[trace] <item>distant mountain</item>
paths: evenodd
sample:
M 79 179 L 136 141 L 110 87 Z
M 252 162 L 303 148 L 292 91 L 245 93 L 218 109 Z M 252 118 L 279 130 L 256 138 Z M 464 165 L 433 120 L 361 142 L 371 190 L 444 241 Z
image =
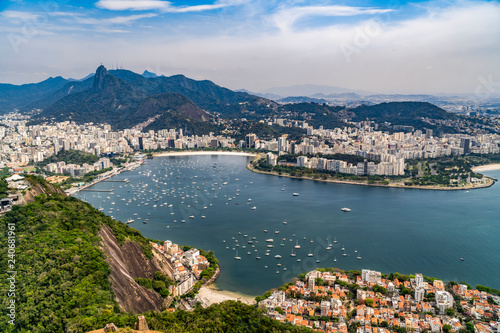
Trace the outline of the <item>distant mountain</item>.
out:
M 35 108 L 38 109 L 44 109 L 50 106 L 62 98 L 68 95 L 74 94 L 88 89 L 92 86 L 94 79 L 93 80 L 94 74 L 87 79 L 83 81 L 79 80 L 75 81 L 70 81 L 65 84 L 58 90 L 46 95 L 42 98 L 32 102 L 28 104 L 21 108 L 21 111 L 28 111 Z
M 158 77 L 158 75 L 154 73 L 150 72 L 146 70 L 145 70 L 142 75 L 143 77 L 148 78 L 154 78 Z
M 234 91 L 239 92 L 241 92 L 246 93 L 268 99 L 276 101 L 284 97 L 279 95 L 268 93 L 257 93 L 249 91 L 245 89 L 239 89 Z
M 294 96 L 302 96 L 315 97 L 316 94 L 321 94 L 325 95 L 334 94 L 353 93 L 357 93 L 361 95 L 372 94 L 364 91 L 355 91 L 348 89 L 331 86 L 324 85 L 308 84 L 303 85 L 297 85 L 281 87 L 275 87 L 263 90 L 259 93 L 266 93 L 275 94 L 283 97 Z
M 376 95 L 371 95 L 363 97 L 364 99 L 371 100 L 382 100 L 399 101 L 403 102 L 404 101 L 414 101 L 434 103 L 440 100 L 438 97 L 432 95 L 412 94 L 378 94 Z
M 104 66 L 100 66 L 93 78 L 80 82 L 69 82 L 53 94 L 38 102 L 38 105 L 46 107 L 37 117 L 38 122 L 48 119 L 58 121 L 72 120 L 79 123 L 90 122 L 106 122 L 118 129 L 130 128 L 150 120 L 145 129 L 177 128 L 183 128 L 186 134 L 205 134 L 218 128 L 206 122 L 213 119 L 213 115 L 196 105 L 193 99 L 199 102 L 208 110 L 217 111 L 232 104 L 237 110 L 241 110 L 240 102 L 251 102 L 260 98 L 243 93 L 235 93 L 228 89 L 220 87 L 209 81 L 197 81 L 189 79 L 181 75 L 170 77 L 155 77 L 147 78 L 127 70 L 114 70 L 108 71 Z
M 22 108 L 37 100 L 40 100 L 62 88 L 68 81 L 60 76 L 54 78 L 52 77 L 38 83 L 20 85 L 4 84 L 0 84 L 0 112 L 9 112 L 16 108 Z
M 427 129 L 432 129 L 438 132 L 445 132 L 450 133 L 457 132 L 452 127 L 440 126 L 431 125 L 421 119 L 426 118 L 444 120 L 454 120 L 459 119 L 457 115 L 448 112 L 432 104 L 425 102 L 390 102 L 369 106 L 364 105 L 348 110 L 354 114 L 351 120 L 356 121 L 371 120 L 381 124 L 387 122 L 393 125 L 401 125 L 412 126 L 416 129 L 424 130 Z
M 304 96 L 292 96 L 294 97 L 289 97 L 283 98 L 278 100 L 278 102 L 283 103 L 316 103 L 320 104 L 327 103 L 328 101 L 324 99 L 308 97 Z
M 79 79 L 77 79 L 69 78 L 68 81 L 84 81 L 88 79 L 93 77 L 95 74 L 96 73 L 92 73 L 88 74 L 86 77 Z

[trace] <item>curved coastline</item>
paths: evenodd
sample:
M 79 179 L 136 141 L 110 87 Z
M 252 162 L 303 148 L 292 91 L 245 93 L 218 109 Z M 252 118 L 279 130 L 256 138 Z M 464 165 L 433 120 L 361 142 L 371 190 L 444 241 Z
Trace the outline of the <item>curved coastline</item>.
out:
M 299 179 L 309 180 L 321 182 L 332 183 L 367 186 L 392 188 L 411 189 L 431 190 L 454 191 L 467 190 L 484 188 L 491 187 L 496 181 L 490 177 L 483 176 L 489 180 L 486 184 L 476 185 L 469 185 L 457 188 L 453 187 L 425 186 L 407 186 L 403 184 L 398 183 L 388 184 L 370 184 L 363 182 L 357 182 L 341 180 L 331 179 L 317 179 L 310 177 L 300 177 L 292 176 L 288 174 L 280 174 L 273 172 L 268 172 L 255 169 L 252 167 L 251 163 L 247 163 L 247 168 L 251 171 L 257 173 L 290 178 Z M 500 169 L 500 163 L 497 168 Z M 496 169 L 487 169 L 490 170 L 498 170 Z
M 244 156 L 248 156 L 257 157 L 260 155 L 245 152 L 241 152 L 221 151 L 187 151 L 183 152 L 177 151 L 173 151 L 175 152 L 164 152 L 153 154 L 154 157 L 169 156 L 183 156 L 204 155 L 223 155 Z
M 500 163 L 497 163 L 493 164 L 487 164 L 473 167 L 472 170 L 472 171 L 477 172 L 492 171 L 496 170 L 500 170 Z

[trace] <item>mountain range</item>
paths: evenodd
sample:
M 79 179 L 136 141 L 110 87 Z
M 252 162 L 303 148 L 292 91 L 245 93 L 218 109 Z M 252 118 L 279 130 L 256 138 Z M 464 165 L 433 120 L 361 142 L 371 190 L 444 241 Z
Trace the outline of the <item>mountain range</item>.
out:
M 255 110 L 274 103 L 246 93 L 232 91 L 217 85 L 210 81 L 196 81 L 179 74 L 169 77 L 162 76 L 146 71 L 141 75 L 124 69 L 108 71 L 102 64 L 95 73 L 82 80 L 67 80 L 60 77 L 52 78 L 37 84 L 15 86 L 7 84 L 0 86 L 0 101 L 2 106 L 0 111 L 7 112 L 15 108 L 25 111 L 36 109 L 42 109 L 40 113 L 33 117 L 32 123 L 48 120 L 61 121 L 70 120 L 81 123 L 88 122 L 106 122 L 116 129 L 130 128 L 151 118 L 156 118 L 146 129 L 183 128 L 186 134 L 203 134 L 217 129 L 213 122 L 215 115 L 222 114 L 229 116 L 238 114 L 248 109 Z
M 306 122 L 316 128 L 320 126 L 328 128 L 351 126 L 346 120 L 362 121 L 368 119 L 380 124 L 387 123 L 412 126 L 416 129 L 424 130 L 430 128 L 438 132 L 457 133 L 457 129 L 422 121 L 422 117 L 441 120 L 456 120 L 457 116 L 425 101 L 433 96 L 418 95 L 419 102 L 404 102 L 411 96 L 400 95 L 397 102 L 377 104 L 370 102 L 360 103 L 352 107 L 327 105 L 328 99 L 335 96 L 347 99 L 360 97 L 355 92 L 339 89 L 327 95 L 335 87 L 328 87 L 318 90 L 321 86 L 310 85 L 293 87 L 297 92 L 304 91 L 303 95 L 281 99 L 278 103 L 267 98 L 254 95 L 245 91 L 235 91 L 219 86 L 208 80 L 197 81 L 181 75 L 165 76 L 146 71 L 141 75 L 128 70 L 120 69 L 108 71 L 102 64 L 94 74 L 79 80 L 67 79 L 60 77 L 50 78 L 39 83 L 18 86 L 7 84 L 0 84 L 0 112 L 7 112 L 17 109 L 24 113 L 35 109 L 41 110 L 31 118 L 30 125 L 47 121 L 74 121 L 78 123 L 94 122 L 110 124 L 114 130 L 136 127 L 146 131 L 173 128 L 182 128 L 187 135 L 197 134 L 220 133 L 223 128 L 219 119 L 223 117 L 232 123 L 234 136 L 240 138 L 250 131 L 258 130 L 262 138 L 284 134 L 302 136 L 302 131 L 289 132 L 284 126 L 269 126 L 267 122 L 274 118 L 292 119 Z M 261 122 L 260 126 L 253 126 L 254 122 Z M 311 96 L 307 94 L 322 90 Z

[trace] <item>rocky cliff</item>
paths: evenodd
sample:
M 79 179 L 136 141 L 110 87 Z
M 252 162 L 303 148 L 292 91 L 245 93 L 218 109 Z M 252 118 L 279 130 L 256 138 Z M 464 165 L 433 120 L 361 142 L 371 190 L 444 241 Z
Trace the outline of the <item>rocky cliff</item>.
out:
M 161 311 L 164 306 L 164 299 L 156 292 L 139 285 L 133 280 L 136 278 L 147 278 L 152 279 L 156 271 L 160 271 L 171 276 L 165 262 L 161 262 L 161 258 L 156 257 L 150 260 L 145 257 L 141 247 L 137 242 L 125 242 L 121 247 L 112 230 L 104 224 L 98 234 L 102 239 L 102 249 L 111 268 L 110 282 L 114 293 L 119 304 L 121 310 L 127 312 L 142 313 L 149 310 L 156 310 Z
M 65 196 L 66 194 L 60 187 L 52 185 L 44 180 L 37 177 L 27 177 L 26 179 L 30 184 L 31 186 L 26 192 L 23 196 L 23 204 L 27 204 L 27 203 L 35 201 L 35 197 L 44 194 L 48 196 L 55 194 L 61 194 Z

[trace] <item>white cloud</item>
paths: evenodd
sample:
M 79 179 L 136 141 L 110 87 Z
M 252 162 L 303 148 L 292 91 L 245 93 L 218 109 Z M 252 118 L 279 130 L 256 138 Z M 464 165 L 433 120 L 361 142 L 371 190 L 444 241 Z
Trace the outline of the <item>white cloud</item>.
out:
M 210 5 L 179 6 L 173 6 L 170 1 L 156 0 L 99 0 L 96 4 L 97 7 L 110 10 L 134 10 L 138 11 L 147 10 L 158 10 L 163 12 L 178 13 L 197 12 L 213 10 L 227 7 L 246 2 L 241 0 L 222 0 Z
M 157 0 L 99 0 L 96 4 L 96 6 L 103 9 L 114 10 L 146 10 L 165 9 L 171 6 L 171 2 L 167 1 Z
M 330 9 L 329 15 L 350 15 L 354 18 L 347 23 L 311 29 L 289 29 L 286 34 L 275 29 L 275 21 L 266 21 L 260 8 L 261 3 L 251 2 L 256 14 L 245 16 L 248 7 L 240 7 L 223 15 L 207 15 L 168 22 L 157 19 L 150 23 L 145 16 L 141 22 L 153 26 L 146 33 L 137 26 L 132 27 L 124 39 L 120 25 L 141 17 L 135 14 L 126 19 L 103 18 L 92 22 L 65 25 L 61 28 L 84 28 L 92 31 L 85 33 L 60 31 L 50 28 L 57 35 L 33 37 L 19 47 L 20 53 L 9 52 L 11 48 L 6 39 L 0 39 L 0 49 L 5 50 L 0 58 L 0 68 L 7 68 L 13 72 L 2 74 L 2 81 L 15 83 L 41 81 L 47 77 L 31 75 L 36 72 L 46 72 L 53 76 L 84 77 L 102 62 L 109 65 L 123 61 L 125 68 L 140 72 L 149 67 L 159 74 L 171 75 L 181 73 L 191 77 L 203 77 L 230 88 L 246 88 L 253 91 L 259 91 L 270 87 L 309 83 L 321 84 L 386 93 L 474 93 L 478 76 L 487 77 L 491 74 L 496 82 L 500 77 L 500 69 L 498 60 L 500 28 L 500 4 L 496 2 L 479 2 L 473 1 L 427 11 L 418 11 L 418 16 L 404 7 L 390 13 L 361 16 L 360 11 Z M 365 31 L 370 18 L 391 16 L 388 20 L 380 22 L 381 30 L 371 36 L 365 46 L 359 47 L 355 44 L 356 36 Z M 347 62 L 340 48 L 343 42 L 357 46 L 360 51 L 354 54 L 351 62 Z M 293 27 L 300 18 L 291 8 L 279 8 L 275 13 L 287 14 Z M 318 15 L 318 7 L 313 7 L 306 15 Z M 0 29 L 12 28 L 12 24 L 0 24 Z M 87 13 L 81 19 L 91 15 Z
M 124 16 L 119 16 L 108 18 L 102 18 L 80 17 L 76 17 L 75 19 L 78 23 L 82 24 L 93 25 L 99 25 L 122 24 L 127 24 L 137 20 L 154 17 L 158 15 L 151 13 L 147 14 L 134 15 Z
M 286 8 L 279 11 L 272 16 L 276 26 L 285 32 L 290 30 L 295 22 L 302 17 L 311 16 L 349 16 L 366 15 L 383 14 L 393 11 L 390 9 L 385 9 L 367 8 L 344 6 L 304 6 L 302 7 Z

